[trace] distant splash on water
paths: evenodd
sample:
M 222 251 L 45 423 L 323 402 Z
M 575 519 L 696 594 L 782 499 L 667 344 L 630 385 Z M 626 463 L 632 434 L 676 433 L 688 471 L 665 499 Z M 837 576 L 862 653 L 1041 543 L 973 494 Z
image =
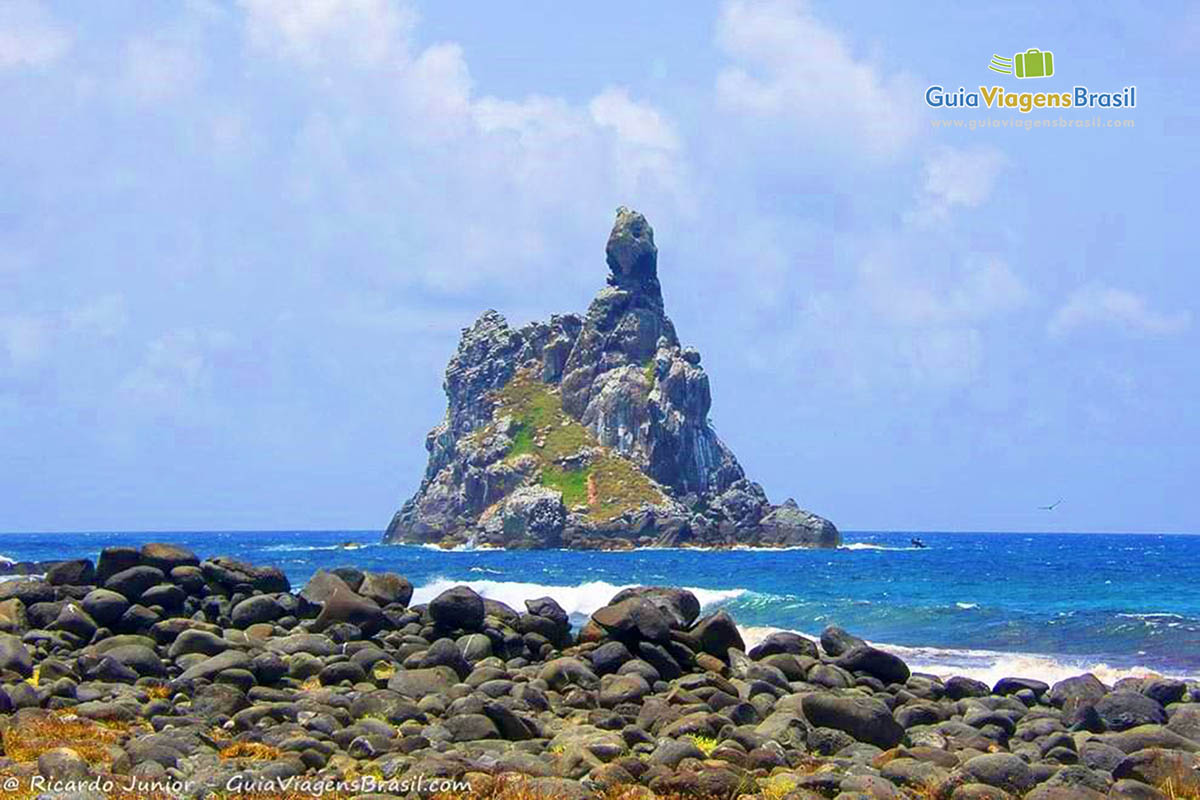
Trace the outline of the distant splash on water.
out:
M 265 546 L 261 548 L 262 552 L 309 552 L 332 551 L 346 551 L 351 552 L 376 547 L 378 543 L 349 543 L 345 544 L 325 545 L 283 544 Z
M 928 548 L 909 546 L 888 546 L 868 543 L 857 542 L 840 546 L 836 549 L 844 551 L 875 551 L 898 552 L 904 552 L 924 550 Z
M 978 649 L 961 649 L 930 647 L 911 647 L 871 641 L 872 645 L 900 657 L 914 672 L 934 675 L 943 679 L 958 676 L 976 679 L 993 687 L 1001 678 L 1011 677 L 1031 678 L 1053 684 L 1064 679 L 1090 673 L 1106 684 L 1111 685 L 1124 678 L 1140 678 L 1155 676 L 1184 678 L 1184 675 L 1168 675 L 1144 666 L 1117 667 L 1101 662 L 1091 662 L 1081 659 L 1061 658 L 1043 654 L 1018 652 L 1006 652 Z M 751 648 L 772 634 L 786 629 L 762 626 L 741 628 L 741 632 L 747 648 Z M 818 643 L 819 638 L 800 632 L 787 630 Z
M 603 581 L 592 581 L 573 586 L 487 580 L 471 580 L 461 581 L 438 577 L 414 590 L 412 604 L 425 603 L 451 587 L 462 585 L 468 586 L 485 598 L 496 600 L 518 610 L 524 609 L 524 600 L 550 596 L 570 615 L 587 616 L 608 604 L 612 597 L 624 589 L 633 588 L 636 584 L 618 585 Z M 705 608 L 735 599 L 746 593 L 745 589 L 717 590 L 687 587 Z

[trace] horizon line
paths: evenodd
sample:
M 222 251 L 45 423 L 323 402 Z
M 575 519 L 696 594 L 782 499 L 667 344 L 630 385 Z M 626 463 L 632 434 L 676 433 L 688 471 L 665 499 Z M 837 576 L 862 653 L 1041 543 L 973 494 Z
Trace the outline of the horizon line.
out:
M 132 535 L 155 534 L 171 535 L 200 534 L 279 534 L 287 533 L 304 534 L 334 533 L 383 535 L 383 529 L 330 528 L 208 528 L 154 529 L 140 528 L 139 529 L 71 530 L 44 529 L 38 530 L 0 530 L 0 536 L 13 535 L 36 535 L 43 534 L 96 536 L 103 535 Z M 898 529 L 842 529 L 841 534 L 934 534 L 959 535 L 982 534 L 1009 535 L 1067 535 L 1192 536 L 1200 535 L 1200 531 L 1130 531 L 1108 530 L 1068 531 L 1040 530 L 1036 531 L 971 529 L 966 530 Z

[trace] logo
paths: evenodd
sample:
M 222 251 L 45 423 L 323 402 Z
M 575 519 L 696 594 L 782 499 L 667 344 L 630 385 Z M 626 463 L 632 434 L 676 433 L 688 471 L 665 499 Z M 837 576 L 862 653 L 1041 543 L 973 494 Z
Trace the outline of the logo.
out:
M 1097 92 L 1086 85 L 1077 83 L 1035 91 L 1010 91 L 999 85 L 980 85 L 974 90 L 961 85 L 955 90 L 936 84 L 929 86 L 924 94 L 926 103 L 930 108 L 953 109 L 986 109 L 1030 114 L 1049 110 L 1074 109 L 1131 109 L 1137 106 L 1137 86 L 1131 85 Z M 993 54 L 988 64 L 989 71 L 1019 79 L 1050 78 L 1056 76 L 1056 66 L 1053 51 L 1031 48 L 1010 57 Z
M 1036 48 L 1031 48 L 1023 53 L 1018 53 L 1009 58 L 993 54 L 991 61 L 988 68 L 997 73 L 1014 75 L 1019 79 L 1051 77 L 1054 73 L 1054 62 L 1053 53 L 1049 51 L 1043 51 Z

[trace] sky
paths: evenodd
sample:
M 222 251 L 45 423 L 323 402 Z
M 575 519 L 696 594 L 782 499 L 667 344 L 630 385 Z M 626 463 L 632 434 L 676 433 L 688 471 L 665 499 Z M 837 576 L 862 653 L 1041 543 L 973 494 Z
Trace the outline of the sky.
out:
M 425 465 L 424 435 L 445 413 L 441 377 L 462 328 L 493 307 L 515 324 L 585 308 L 606 277 L 603 247 L 618 204 L 642 210 L 655 228 L 664 298 L 683 342 L 700 348 L 713 390 L 712 424 L 774 502 L 790 497 L 848 530 L 1200 532 L 1200 438 L 1195 187 L 1200 184 L 1200 115 L 1193 82 L 1200 45 L 1200 3 L 823 3 L 786 0 L 596 4 L 295 0 L 76 3 L 8 0 L 0 5 L 0 531 L 380 529 L 417 486 Z M 931 85 L 1017 91 L 1138 88 L 1136 109 L 1043 111 L 1028 118 L 1129 120 L 1123 128 L 934 127 L 939 120 L 1025 120 L 1017 111 L 928 108 L 924 91 Z M 1053 51 L 1056 75 L 1036 82 L 987 71 L 989 58 L 1031 48 Z

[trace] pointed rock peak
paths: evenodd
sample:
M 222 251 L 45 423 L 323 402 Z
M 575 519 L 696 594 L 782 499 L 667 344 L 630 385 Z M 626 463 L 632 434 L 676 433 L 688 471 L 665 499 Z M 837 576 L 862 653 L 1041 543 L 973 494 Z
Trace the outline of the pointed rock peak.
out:
M 642 214 L 622 206 L 617 209 L 617 217 L 606 246 L 607 263 L 611 271 L 607 282 L 613 286 L 635 292 L 647 293 L 661 301 L 661 289 L 657 277 L 657 249 L 654 243 L 653 230 Z

